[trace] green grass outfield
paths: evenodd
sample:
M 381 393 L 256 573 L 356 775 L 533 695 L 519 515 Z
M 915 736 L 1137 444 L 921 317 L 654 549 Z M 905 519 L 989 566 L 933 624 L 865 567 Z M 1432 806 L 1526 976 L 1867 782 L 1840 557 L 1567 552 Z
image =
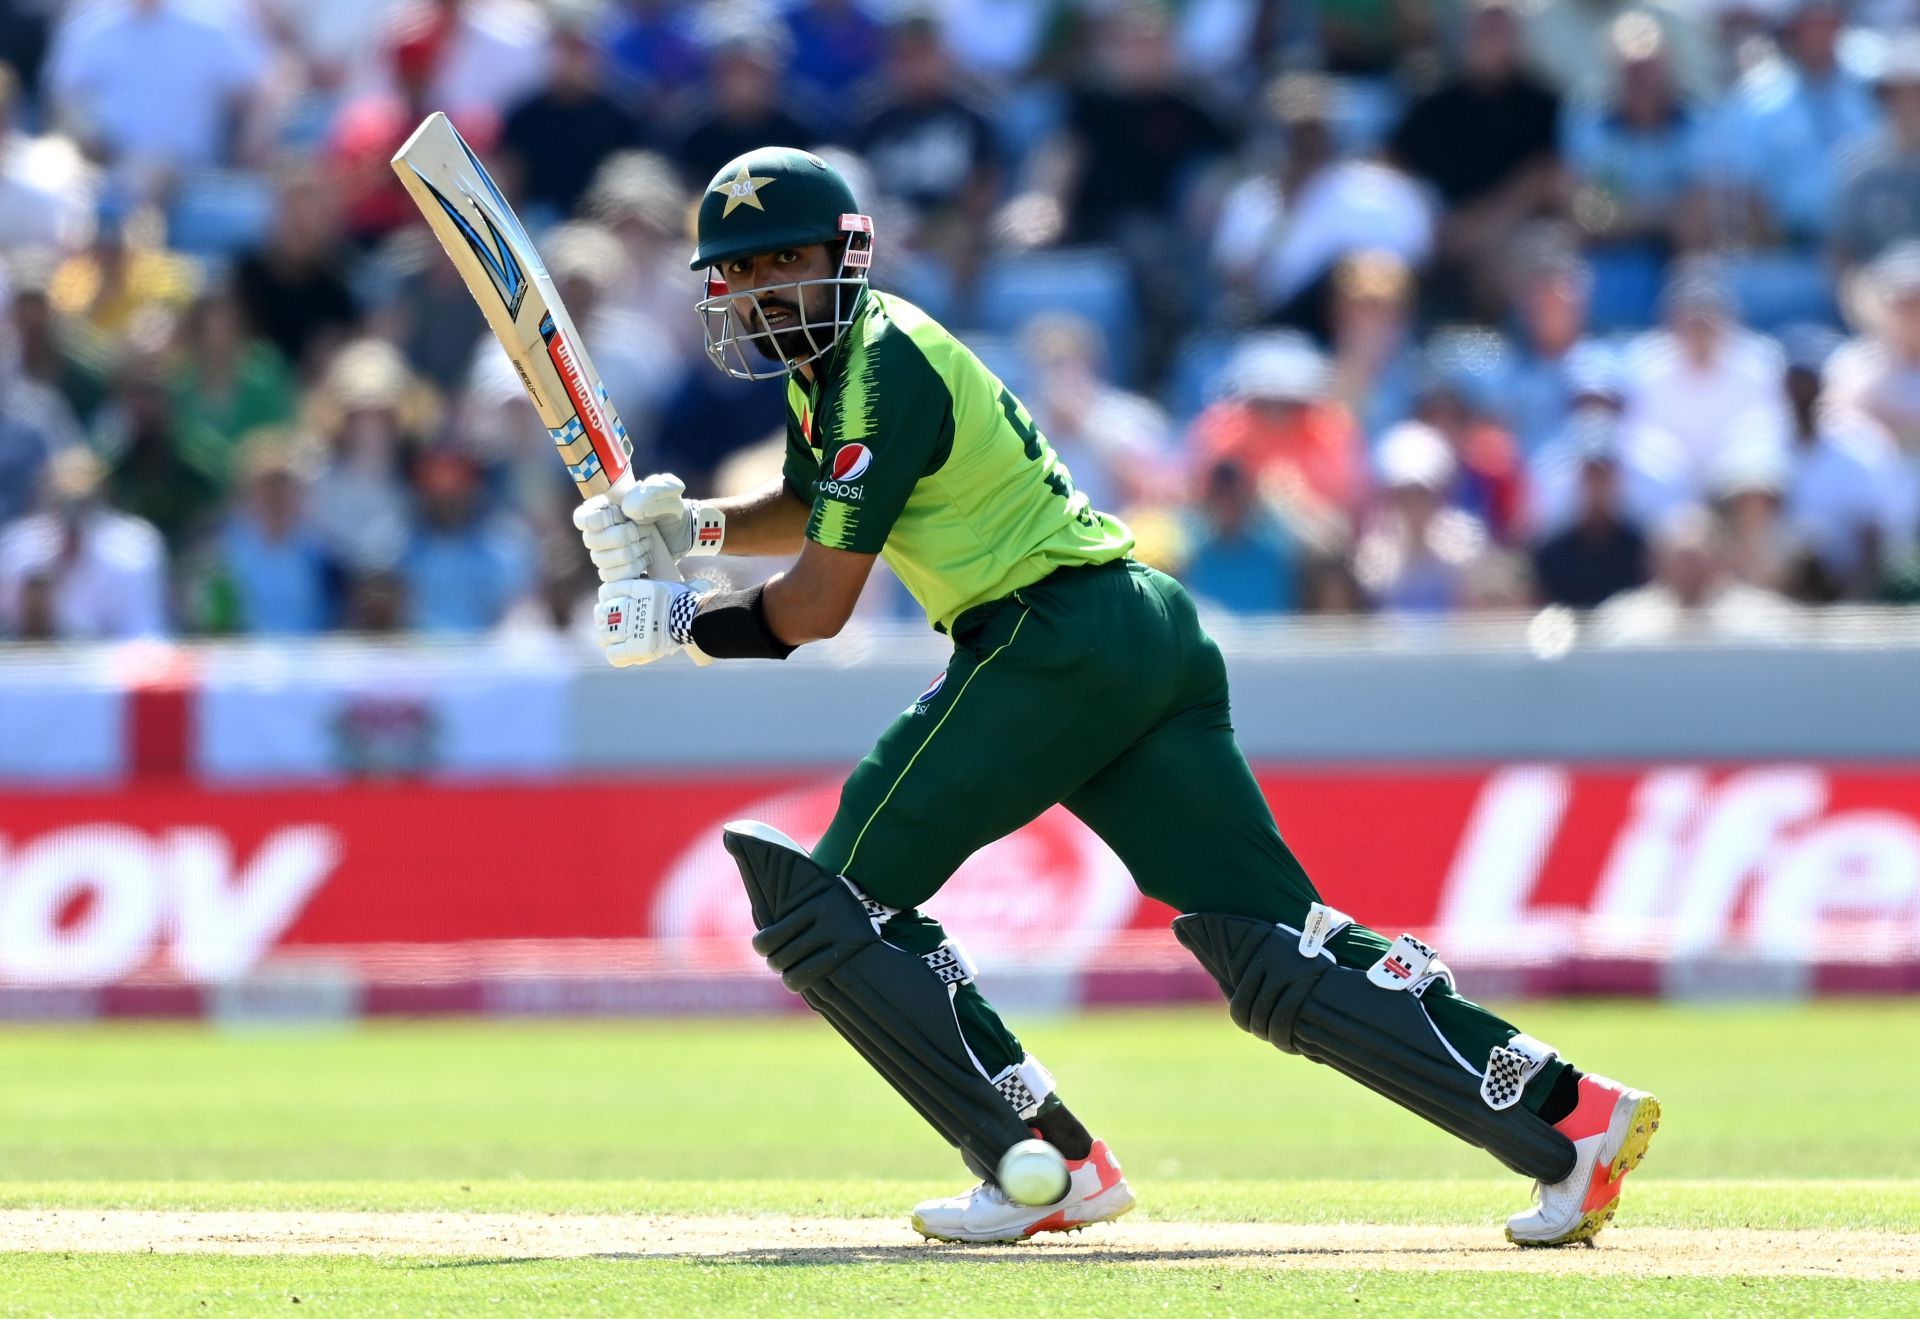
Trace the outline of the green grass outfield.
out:
M 975 1250 L 921 1245 L 904 1220 L 915 1200 L 962 1187 L 957 1161 L 825 1027 L 805 1017 L 777 1022 L 410 1024 L 274 1033 L 168 1026 L 0 1029 L 0 1210 L 398 1211 L 509 1214 L 767 1215 L 765 1245 L 700 1255 L 652 1238 L 583 1259 L 487 1248 L 452 1254 L 162 1254 L 0 1250 L 0 1315 L 287 1313 L 297 1295 L 301 1314 L 835 1314 L 882 1310 L 1003 1315 L 1354 1313 L 1920 1313 L 1920 1088 L 1911 1083 L 1920 1005 L 1898 1003 L 1708 1009 L 1636 1004 L 1525 1007 L 1520 1020 L 1574 1058 L 1660 1093 L 1667 1112 L 1661 1135 L 1601 1250 L 1527 1254 L 1529 1272 L 1514 1272 L 1498 1228 L 1527 1195 L 1520 1180 L 1325 1070 L 1278 1054 L 1231 1028 L 1222 1011 L 1110 1014 L 1035 1023 L 1026 1042 L 1055 1069 L 1069 1102 L 1116 1148 L 1142 1201 L 1133 1218 L 1048 1249 Z M 1363 1251 L 1262 1256 L 1206 1247 L 1208 1236 L 1260 1224 L 1377 1224 L 1412 1254 L 1384 1271 Z M 1635 1229 L 1760 1252 L 1745 1275 L 1630 1251 Z M 1809 1242 L 1880 1232 L 1877 1276 L 1802 1276 Z M 831 1250 L 782 1246 L 781 1219 L 867 1219 L 868 1245 Z M 1109 1249 L 1129 1233 L 1179 1227 L 1195 1246 L 1152 1254 Z M 1489 1249 L 1419 1251 L 1423 1228 L 1454 1241 L 1483 1228 Z

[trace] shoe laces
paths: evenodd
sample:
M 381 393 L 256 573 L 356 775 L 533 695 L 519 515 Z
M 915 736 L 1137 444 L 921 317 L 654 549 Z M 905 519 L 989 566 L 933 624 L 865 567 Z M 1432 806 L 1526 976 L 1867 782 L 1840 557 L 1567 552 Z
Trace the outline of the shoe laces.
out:
M 997 1204 L 1011 1204 L 1010 1199 L 1002 1187 L 992 1182 L 984 1181 L 975 1189 L 975 1195 L 986 1199 Z

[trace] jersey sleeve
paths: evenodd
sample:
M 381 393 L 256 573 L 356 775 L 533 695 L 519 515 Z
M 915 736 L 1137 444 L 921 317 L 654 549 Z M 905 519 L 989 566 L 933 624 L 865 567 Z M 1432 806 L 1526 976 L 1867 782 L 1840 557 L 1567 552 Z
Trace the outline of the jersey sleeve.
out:
M 918 482 L 942 466 L 953 448 L 954 412 L 952 395 L 944 379 L 908 336 L 892 331 L 856 345 L 848 361 L 845 382 L 826 423 L 820 468 L 813 485 L 813 509 L 807 529 L 808 538 L 831 548 L 878 554 Z

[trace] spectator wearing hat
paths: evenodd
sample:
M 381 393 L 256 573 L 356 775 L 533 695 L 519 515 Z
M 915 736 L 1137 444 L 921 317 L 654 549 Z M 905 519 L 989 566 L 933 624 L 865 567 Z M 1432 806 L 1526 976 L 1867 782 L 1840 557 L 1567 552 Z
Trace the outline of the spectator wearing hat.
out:
M 307 488 L 298 468 L 296 451 L 285 429 L 266 429 L 250 435 L 236 459 L 238 496 L 222 525 L 191 567 L 189 597 L 194 631 L 278 635 L 309 635 L 332 625 L 338 612 L 337 583 L 324 546 L 307 517 Z
M 1864 272 L 1857 304 L 1867 333 L 1834 351 L 1824 370 L 1824 399 L 1830 408 L 1842 411 L 1858 410 L 1880 424 L 1892 436 L 1910 469 L 1920 462 L 1920 241 L 1907 241 L 1890 248 Z
M 1708 473 L 1708 492 L 1722 528 L 1724 561 L 1728 575 L 1736 581 L 1773 592 L 1785 592 L 1794 578 L 1795 548 L 1784 515 L 1785 494 L 1790 477 L 1789 461 L 1770 416 L 1739 420 L 1730 426 L 1729 442 Z
M 1647 546 L 1643 531 L 1625 507 L 1616 425 L 1591 413 L 1591 420 L 1581 428 L 1574 457 L 1578 472 L 1576 510 L 1569 524 L 1539 544 L 1533 552 L 1533 568 L 1542 596 L 1547 602 L 1577 609 L 1591 609 L 1620 592 L 1640 587 L 1647 581 Z
M 1914 482 L 1884 429 L 1857 411 L 1830 408 L 1823 402 L 1823 372 L 1842 340 L 1823 325 L 1788 327 L 1781 336 L 1787 362 L 1783 378 L 1786 428 L 1780 443 L 1789 466 L 1784 514 L 1792 537 L 1812 560 L 1824 589 L 1805 593 L 1815 598 L 1871 599 L 1877 591 L 1880 566 L 1889 556 L 1904 552 L 1920 528 L 1915 511 Z
M 500 133 L 502 179 L 521 208 L 521 218 L 535 232 L 574 213 L 602 163 L 616 152 L 641 146 L 644 132 L 638 119 L 607 89 L 602 53 L 591 37 L 592 14 L 582 10 L 556 13 L 544 80 L 529 94 L 509 106 Z
M 1326 302 L 1335 270 L 1343 258 L 1362 251 L 1396 258 L 1411 271 L 1424 265 L 1432 251 L 1434 206 L 1411 175 L 1383 160 L 1341 157 L 1327 117 L 1331 88 L 1322 76 L 1295 73 L 1282 76 L 1269 86 L 1260 109 L 1265 125 L 1253 135 L 1260 148 L 1252 169 L 1226 191 L 1212 237 L 1212 262 L 1229 299 L 1229 317 L 1272 320 L 1296 326 L 1324 339 L 1330 332 Z
M 1580 517 L 1584 464 L 1591 453 L 1604 450 L 1616 471 L 1623 514 L 1640 528 L 1656 524 L 1671 509 L 1701 497 L 1680 444 L 1662 431 L 1624 416 L 1624 389 L 1618 352 L 1595 342 L 1576 350 L 1569 365 L 1570 412 L 1560 432 L 1528 461 L 1528 526 L 1535 541 L 1561 533 Z
M 76 445 L 58 454 L 45 470 L 39 510 L 0 526 L 0 636 L 69 640 L 108 640 L 163 635 L 167 629 L 167 558 L 161 535 L 149 522 L 111 508 L 102 498 L 103 467 L 92 451 Z
M 1891 36 L 1873 86 L 1885 115 L 1885 130 L 1845 155 L 1839 165 L 1841 185 L 1832 228 L 1831 250 L 1834 266 L 1845 275 L 1858 270 L 1901 241 L 1920 234 L 1920 31 L 1906 31 Z
M 414 481 L 418 513 L 401 567 L 411 629 L 437 634 L 474 634 L 493 628 L 533 583 L 532 545 L 523 528 L 508 517 L 488 514 L 482 497 L 480 468 L 470 455 L 455 448 L 439 448 L 425 452 L 415 466 Z
M 1257 486 L 1244 469 L 1230 460 L 1214 464 L 1206 472 L 1192 516 L 1181 580 L 1200 601 L 1239 614 L 1291 613 L 1297 606 L 1297 541 L 1261 498 Z
M 1377 455 L 1382 498 L 1358 544 L 1354 559 L 1356 578 L 1379 609 L 1401 612 L 1436 613 L 1455 609 L 1466 603 L 1473 566 L 1489 550 L 1487 527 L 1473 515 L 1447 502 L 1447 495 L 1459 473 L 1452 447 L 1435 428 L 1415 420 L 1397 425 L 1382 441 Z
M 1673 510 L 1654 531 L 1650 544 L 1653 579 L 1645 586 L 1612 596 L 1595 611 L 1591 633 L 1603 645 L 1661 645 L 1687 641 L 1777 642 L 1789 639 L 1799 620 L 1798 610 L 1779 594 L 1738 581 L 1728 570 L 1726 531 L 1709 510 L 1694 504 Z
M 1563 209 L 1564 192 L 1559 160 L 1561 99 L 1521 65 L 1519 7 L 1510 0 L 1478 0 L 1469 6 L 1459 65 L 1435 90 L 1413 101 L 1389 139 L 1388 152 L 1394 163 L 1432 188 L 1442 204 L 1439 247 L 1447 269 L 1464 277 L 1469 301 L 1459 309 L 1489 317 L 1498 300 L 1499 276 L 1514 229 L 1527 220 Z
M 1720 212 L 1751 208 L 1753 223 L 1748 236 L 1763 242 L 1782 242 L 1799 252 L 1823 250 L 1831 228 L 1839 188 L 1838 161 L 1843 148 L 1879 128 L 1882 118 L 1871 88 L 1839 62 L 1836 44 L 1846 16 L 1842 0 L 1788 0 L 1778 21 L 1778 52 L 1747 71 L 1728 95 L 1714 132 L 1718 183 L 1732 191 L 1732 204 Z
M 1225 397 L 1203 410 L 1190 427 L 1187 444 L 1193 465 L 1203 471 L 1225 460 L 1237 464 L 1266 494 L 1299 505 L 1307 514 L 1346 523 L 1359 508 L 1365 494 L 1363 441 L 1349 411 L 1328 395 L 1327 365 L 1308 339 L 1291 331 L 1269 331 L 1249 336 L 1237 348 L 1224 373 Z
M 391 343 L 364 338 L 347 345 L 335 357 L 315 391 L 307 421 L 322 450 L 309 504 L 313 528 L 335 569 L 349 579 L 395 568 L 407 546 L 411 507 L 405 472 L 438 423 L 438 402 L 429 389 L 417 380 Z
M 1526 503 L 1524 472 L 1513 437 L 1495 418 L 1492 411 L 1507 366 L 1502 340 L 1488 331 L 1460 331 L 1430 340 L 1412 416 L 1443 438 L 1451 451 L 1455 472 L 1445 491 L 1448 503 L 1471 514 L 1499 544 L 1515 544 L 1522 532 Z
M 1628 347 L 1624 363 L 1628 421 L 1672 436 L 1684 453 L 1688 476 L 1696 491 L 1704 491 L 1709 470 L 1725 445 L 1727 421 L 1761 408 L 1777 407 L 1781 364 L 1779 352 L 1773 341 L 1744 329 L 1737 321 L 1730 292 L 1712 265 L 1684 266 L 1671 280 L 1660 301 L 1664 326 L 1637 337 Z

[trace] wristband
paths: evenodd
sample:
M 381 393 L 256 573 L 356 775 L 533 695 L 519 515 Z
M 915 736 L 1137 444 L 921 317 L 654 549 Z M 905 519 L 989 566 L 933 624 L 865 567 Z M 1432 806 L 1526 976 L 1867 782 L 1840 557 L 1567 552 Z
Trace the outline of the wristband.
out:
M 798 648 L 783 641 L 772 631 L 765 618 L 763 594 L 764 583 L 742 591 L 715 591 L 702 597 L 689 629 L 693 644 L 712 658 L 759 658 L 784 659 Z
M 720 554 L 725 541 L 726 514 L 713 505 L 704 503 L 689 503 L 689 546 L 686 556 L 708 556 Z

